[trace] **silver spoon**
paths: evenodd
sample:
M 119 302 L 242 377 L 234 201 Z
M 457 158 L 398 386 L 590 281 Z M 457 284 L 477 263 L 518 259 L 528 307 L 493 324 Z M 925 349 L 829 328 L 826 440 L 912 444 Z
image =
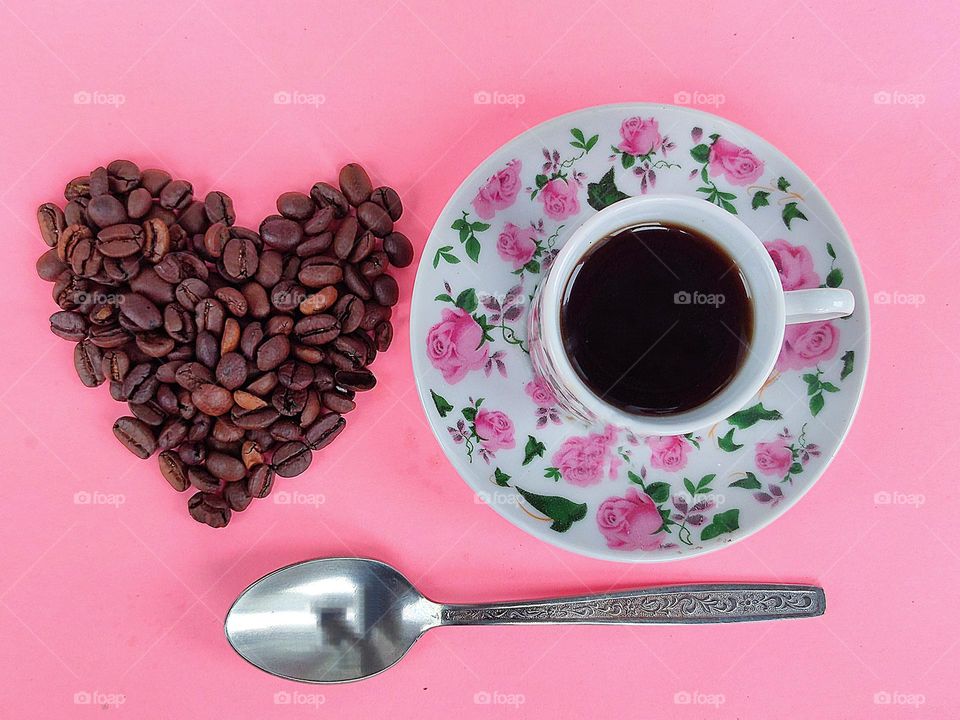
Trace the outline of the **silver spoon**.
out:
M 280 677 L 311 683 L 349 682 L 379 673 L 397 662 L 426 630 L 442 625 L 483 625 L 533 623 L 646 624 L 722 623 L 819 616 L 825 611 L 825 597 L 821 587 L 771 584 L 672 586 L 534 601 L 463 605 L 438 604 L 422 596 L 403 575 L 390 566 L 374 560 L 355 558 L 330 558 L 301 562 L 278 570 L 253 583 L 236 600 L 225 619 L 225 633 L 232 647 L 252 665 Z

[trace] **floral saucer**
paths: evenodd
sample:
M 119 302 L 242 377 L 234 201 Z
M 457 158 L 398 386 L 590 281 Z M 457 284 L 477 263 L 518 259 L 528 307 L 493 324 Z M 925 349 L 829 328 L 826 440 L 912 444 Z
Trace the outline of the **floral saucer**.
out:
M 417 276 L 411 313 L 412 353 L 418 389 L 431 425 L 449 460 L 479 496 L 515 525 L 552 544 L 591 557 L 630 562 L 649 562 L 689 557 L 721 548 L 756 532 L 795 504 L 825 470 L 852 422 L 864 384 L 869 342 L 868 304 L 858 261 L 841 223 L 822 194 L 795 164 L 762 138 L 722 118 L 687 108 L 654 104 L 625 104 L 590 108 L 552 119 L 513 139 L 490 156 L 459 186 L 432 229 Z M 589 215 L 629 195 L 684 192 L 737 214 L 763 241 L 778 268 L 784 289 L 845 286 L 855 294 L 858 309 L 850 318 L 789 326 L 775 371 L 751 403 L 719 424 L 683 436 L 639 437 L 611 425 L 588 426 L 560 411 L 547 384 L 533 375 L 526 340 L 527 313 L 533 290 L 571 232 Z

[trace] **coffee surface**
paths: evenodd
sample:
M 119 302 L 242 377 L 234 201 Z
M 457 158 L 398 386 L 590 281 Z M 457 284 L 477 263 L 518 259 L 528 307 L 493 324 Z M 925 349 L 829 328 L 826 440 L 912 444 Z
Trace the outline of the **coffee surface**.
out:
M 565 289 L 561 309 L 561 333 L 566 351 L 578 375 L 597 396 L 628 413 L 648 415 L 674 414 L 701 406 L 728 385 L 747 355 L 753 327 L 753 310 L 744 281 L 732 257 L 712 240 L 690 229 L 651 222 L 617 231 L 593 247 L 576 266 Z

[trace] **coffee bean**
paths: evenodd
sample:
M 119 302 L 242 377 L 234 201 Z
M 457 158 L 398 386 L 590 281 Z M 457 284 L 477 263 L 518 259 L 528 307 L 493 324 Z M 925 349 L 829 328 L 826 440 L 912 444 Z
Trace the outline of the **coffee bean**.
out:
M 160 327 L 163 323 L 163 317 L 156 305 L 144 296 L 136 293 L 128 293 L 121 296 L 120 311 L 121 315 L 129 320 L 138 328 L 145 330 L 152 330 Z
M 289 356 L 290 350 L 290 343 L 288 337 L 281 335 L 277 335 L 267 340 L 260 345 L 256 352 L 256 363 L 259 370 L 264 371 L 271 370 L 279 366 Z
M 298 341 L 307 345 L 323 345 L 333 340 L 340 332 L 339 324 L 335 316 L 324 314 L 319 314 L 305 317 L 295 323 L 293 332 Z
M 214 294 L 217 299 L 221 302 L 225 310 L 235 317 L 243 317 L 247 312 L 248 306 L 247 301 L 242 292 L 233 287 L 224 287 L 216 290 Z
M 276 205 L 279 213 L 285 217 L 300 222 L 305 221 L 313 216 L 316 209 L 316 206 L 310 196 L 297 192 L 287 192 L 282 194 L 278 197 Z
M 411 242 L 406 236 L 398 232 L 391 232 L 383 239 L 383 249 L 392 265 L 399 268 L 407 267 L 413 261 L 414 255 L 414 250 Z
M 393 337 L 393 329 L 390 322 L 386 321 L 380 323 L 375 327 L 374 332 L 377 350 L 384 353 L 391 345 Z
M 331 206 L 325 206 L 317 209 L 310 219 L 303 223 L 303 230 L 306 235 L 311 236 L 315 236 L 325 232 L 329 227 L 335 216 L 335 209 Z M 343 204 L 347 205 L 345 199 Z
M 365 314 L 364 302 L 352 294 L 347 294 L 340 298 L 334 307 L 333 314 L 338 320 L 340 327 L 342 333 L 352 333 L 360 326 Z
M 98 250 L 106 257 L 124 257 L 135 254 L 143 248 L 144 242 L 144 230 L 138 225 L 127 223 L 110 226 L 100 231 L 97 235 Z
M 172 419 L 164 425 L 159 434 L 157 440 L 158 447 L 162 450 L 166 451 L 176 447 L 186 440 L 189 428 L 188 424 L 183 419 Z
M 39 257 L 36 263 L 36 270 L 39 277 L 44 280 L 49 282 L 53 282 L 67 269 L 67 265 L 58 258 L 56 248 L 51 248 Z
M 388 269 L 388 260 L 385 252 L 379 251 L 370 254 L 364 261 L 360 263 L 359 270 L 360 274 L 369 281 L 382 274 Z
M 344 428 L 346 424 L 345 418 L 338 414 L 332 413 L 318 420 L 309 427 L 305 433 L 305 441 L 313 450 L 317 451 L 322 449 L 331 443 Z
M 225 388 L 211 383 L 201 385 L 191 393 L 191 399 L 194 405 L 203 413 L 212 416 L 219 416 L 229 412 L 233 404 L 232 393 Z
M 310 465 L 312 458 L 312 453 L 310 449 L 305 443 L 297 441 L 283 443 L 274 451 L 271 463 L 277 475 L 281 477 L 294 477 L 303 473 Z
M 305 315 L 312 315 L 322 312 L 332 306 L 337 299 L 337 292 L 336 287 L 331 285 L 322 289 L 317 292 L 307 296 L 299 305 L 299 311 Z
M 392 221 L 396 222 L 402 215 L 403 209 L 402 202 L 398 194 L 392 187 L 382 186 L 373 190 L 371 194 L 370 201 L 375 203 L 385 210 L 386 210 Z
M 236 424 L 226 416 L 216 418 L 212 428 L 212 437 L 221 443 L 228 444 L 235 443 L 241 440 L 245 435 L 245 430 Z
M 387 211 L 378 205 L 369 201 L 365 201 L 357 209 L 357 218 L 361 226 L 375 235 L 382 238 L 392 231 L 393 227 L 393 223 Z
M 216 378 L 218 383 L 223 387 L 232 391 L 242 386 L 246 381 L 248 372 L 246 359 L 240 354 L 234 352 L 230 352 L 223 355 L 217 365 L 216 370 Z
M 329 184 L 324 182 L 317 182 L 311 190 L 311 197 L 320 208 L 330 207 L 333 212 L 335 218 L 343 218 L 349 213 L 350 203 L 341 191 Z
M 187 235 L 192 236 L 200 235 L 205 231 L 209 224 L 205 211 L 204 204 L 198 201 L 192 201 L 180 214 L 178 218 L 178 224 L 183 228 Z
M 329 390 L 321 394 L 321 399 L 325 407 L 335 413 L 344 414 L 353 410 L 356 406 L 355 402 L 348 394 L 334 390 Z
M 266 407 L 259 409 L 246 412 L 233 418 L 235 423 L 240 427 L 246 430 L 267 428 L 277 420 L 279 415 L 273 407 Z
M 253 467 L 249 472 L 246 481 L 246 492 L 250 497 L 261 498 L 268 496 L 272 488 L 275 475 L 274 469 L 264 464 Z
M 233 394 L 235 404 L 245 410 L 256 410 L 267 406 L 267 402 L 258 396 L 242 390 L 236 390 Z
M 303 238 L 303 231 L 298 223 L 279 215 L 272 215 L 265 219 L 260 227 L 260 235 L 266 244 L 282 252 L 293 251 Z
M 165 171 L 157 169 L 146 169 L 141 172 L 140 179 L 141 186 L 148 191 L 153 198 L 158 198 L 161 191 L 165 185 L 171 181 L 171 175 Z
M 104 195 L 110 191 L 107 169 L 101 166 L 94 169 L 89 176 L 89 196 L 93 198 Z
M 161 473 L 173 489 L 179 492 L 185 491 L 190 485 L 185 466 L 177 454 L 170 450 L 165 450 L 159 454 L 158 459 Z
M 268 316 L 270 312 L 271 300 L 268 296 L 263 286 L 256 282 L 249 282 L 241 286 L 241 291 L 247 303 L 248 309 L 248 313 L 255 318 L 263 318 Z M 299 291 L 298 286 L 293 294 L 297 295 Z M 291 298 L 291 302 L 295 299 L 296 298 Z
M 126 400 L 137 403 L 144 403 L 151 399 L 159 384 L 152 364 L 148 362 L 143 362 L 132 367 L 124 379 L 122 385 L 123 395 Z
M 354 207 L 358 206 L 369 198 L 373 188 L 369 177 L 363 167 L 356 163 L 350 163 L 341 168 L 339 176 L 339 183 L 341 192 Z
M 223 247 L 222 266 L 228 278 L 235 280 L 245 280 L 251 277 L 256 273 L 259 263 L 259 259 L 255 245 L 251 240 L 244 238 L 230 238 Z
M 152 207 L 152 199 L 149 191 L 146 188 L 140 187 L 135 189 L 127 196 L 126 207 L 126 214 L 132 219 L 140 219 L 145 217 Z
M 104 194 L 93 197 L 87 207 L 87 216 L 92 222 L 101 227 L 106 227 L 117 224 L 126 222 L 128 217 L 125 207 L 118 199 L 111 195 Z
M 223 223 L 228 226 L 233 225 L 236 218 L 232 201 L 230 197 L 224 193 L 218 191 L 214 191 L 207 194 L 204 201 L 205 210 L 208 220 L 212 223 Z
M 146 261 L 152 263 L 159 263 L 168 253 L 172 244 L 172 240 L 168 226 L 161 220 L 156 218 L 146 220 L 143 224 L 143 256 Z
M 226 318 L 224 325 L 224 330 L 221 337 L 220 350 L 221 356 L 232 352 L 238 349 L 241 335 L 240 323 L 234 318 Z
M 276 374 L 278 382 L 282 386 L 296 391 L 303 390 L 310 386 L 314 379 L 314 372 L 313 368 L 306 364 L 294 361 L 287 361 L 279 367 Z
M 359 370 L 338 370 L 335 374 L 335 381 L 337 386 L 348 390 L 359 391 L 364 391 L 372 389 L 376 384 L 376 379 L 371 371 L 364 369 Z
M 387 306 L 392 306 L 397 303 L 399 296 L 399 289 L 396 281 L 391 275 L 381 275 L 376 277 L 373 283 L 373 293 L 378 303 Z
M 223 491 L 223 498 L 232 511 L 241 512 L 247 508 L 252 501 L 252 497 L 246 492 L 246 484 L 242 482 L 229 482 L 225 484 Z
M 313 263 L 302 267 L 298 275 L 298 280 L 305 286 L 311 288 L 323 288 L 340 282 L 343 278 L 343 271 L 341 267 L 331 260 Z
M 184 180 L 175 180 L 166 184 L 160 192 L 159 199 L 161 207 L 170 210 L 183 210 L 192 202 L 193 196 L 193 189 L 191 184 Z
M 211 493 L 197 492 L 188 500 L 188 511 L 192 518 L 213 528 L 223 528 L 230 522 L 231 511 L 225 500 Z
M 82 339 L 74 348 L 74 365 L 79 378 L 86 387 L 94 387 L 100 385 L 105 379 L 102 367 L 102 354 L 100 349 L 87 339 Z
M 246 469 L 242 462 L 237 458 L 227 454 L 219 452 L 214 452 L 207 455 L 206 466 L 207 470 L 213 475 L 223 481 L 237 481 L 243 478 L 246 473 Z
M 246 468 L 249 469 L 264 462 L 263 454 L 258 443 L 252 440 L 247 440 L 242 444 L 241 451 L 241 460 Z
M 343 271 L 343 281 L 350 292 L 359 297 L 364 301 L 369 300 L 372 296 L 372 290 L 370 284 L 354 266 L 347 264 Z M 370 262 L 369 259 L 363 262 Z
M 343 259 L 348 258 L 352 254 L 359 231 L 359 222 L 351 216 L 343 220 L 335 233 L 333 241 L 333 246 L 334 252 L 338 258 Z
M 45 203 L 40 205 L 37 211 L 37 216 L 42 238 L 49 247 L 56 247 L 61 234 L 67 225 L 63 211 L 58 207 L 51 203 Z
M 149 426 L 142 421 L 132 416 L 125 416 L 118 419 L 113 426 L 114 434 L 127 449 L 142 459 L 148 458 L 157 449 L 156 441 Z
M 122 382 L 130 368 L 130 360 L 128 355 L 124 351 L 114 350 L 108 350 L 102 353 L 101 366 L 101 371 L 106 379 L 113 381 Z
M 84 316 L 77 312 L 71 311 L 63 311 L 52 314 L 50 318 L 50 323 L 51 331 L 57 336 L 67 340 L 78 341 L 82 340 L 86 336 L 88 324 L 87 320 Z
M 106 169 L 109 179 L 109 189 L 114 192 L 121 193 L 127 193 L 134 189 L 140 181 L 140 170 L 136 164 L 128 160 L 119 159 L 109 163 Z

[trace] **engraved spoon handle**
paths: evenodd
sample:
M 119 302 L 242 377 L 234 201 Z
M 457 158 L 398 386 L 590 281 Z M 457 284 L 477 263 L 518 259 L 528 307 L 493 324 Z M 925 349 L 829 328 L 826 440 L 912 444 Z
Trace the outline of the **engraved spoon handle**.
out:
M 623 624 L 692 624 L 737 622 L 821 616 L 825 609 L 825 596 L 822 588 L 814 586 L 771 584 L 698 584 L 693 585 L 661 587 L 594 595 L 533 601 L 464 605 L 443 605 L 439 620 L 446 625 L 481 625 L 530 623 Z

